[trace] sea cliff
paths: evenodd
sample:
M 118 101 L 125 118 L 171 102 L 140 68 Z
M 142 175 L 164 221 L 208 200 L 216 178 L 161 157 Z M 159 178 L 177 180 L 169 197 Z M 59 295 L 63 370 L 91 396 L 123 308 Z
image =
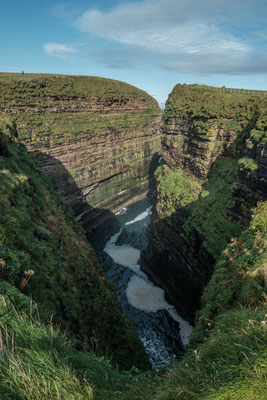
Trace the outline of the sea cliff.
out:
M 28 74 L 24 76 L 17 74 L 0 74 L 0 88 L 2 95 L 0 103 L 0 111 L 7 113 L 18 125 L 19 139 L 25 143 L 30 154 L 38 161 L 42 171 L 50 176 L 56 189 L 69 203 L 77 216 L 88 230 L 104 216 L 104 209 L 112 211 L 117 210 L 136 196 L 144 194 L 153 180 L 153 174 L 161 148 L 159 124 L 161 112 L 156 101 L 145 92 L 126 83 L 97 77 Z
M 2 114 L 0 118 L 0 183 L 1 187 L 0 202 L 0 293 L 17 308 L 19 314 L 28 313 L 32 306 L 31 300 L 38 304 L 40 320 L 46 322 L 52 319 L 54 325 L 60 326 L 67 336 L 79 349 L 88 348 L 97 355 L 106 355 L 113 359 L 113 362 L 123 368 L 130 368 L 133 363 L 143 369 L 149 366 L 148 359 L 134 329 L 122 312 L 112 284 L 108 281 L 80 224 L 75 220 L 73 212 L 69 206 L 54 189 L 48 177 L 43 174 L 37 164 L 28 153 L 24 145 L 18 142 L 18 132 L 14 123 Z
M 157 186 L 157 198 L 148 232 L 149 246 L 142 256 L 144 270 L 154 281 L 165 289 L 169 298 L 186 318 L 193 322 L 196 309 L 200 306 L 200 299 L 204 287 L 210 279 L 215 263 L 231 238 L 238 236 L 250 220 L 250 209 L 256 205 L 258 201 L 266 199 L 267 189 L 267 174 L 266 101 L 265 97 L 247 95 L 225 90 L 221 92 L 210 87 L 195 85 L 177 85 L 169 96 L 163 118 L 162 138 L 162 148 L 163 162 L 156 172 Z

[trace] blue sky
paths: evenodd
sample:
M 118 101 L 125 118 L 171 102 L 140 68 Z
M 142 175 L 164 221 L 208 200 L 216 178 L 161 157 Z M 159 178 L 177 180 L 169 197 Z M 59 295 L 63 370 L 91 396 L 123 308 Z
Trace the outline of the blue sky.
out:
M 176 83 L 203 83 L 212 85 L 267 90 L 267 0 L 99 0 L 79 0 L 66 2 L 31 0 L 3 1 L 1 6 L 0 47 L 0 72 L 34 72 L 76 74 L 101 76 L 125 81 L 145 90 L 156 98 L 161 103 L 165 102 L 168 94 Z

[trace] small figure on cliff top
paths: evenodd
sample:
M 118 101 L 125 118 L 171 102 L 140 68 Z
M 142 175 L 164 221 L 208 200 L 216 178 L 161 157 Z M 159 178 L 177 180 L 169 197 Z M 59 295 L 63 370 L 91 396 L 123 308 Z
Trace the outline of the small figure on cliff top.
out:
M 22 75 L 23 76 L 24 76 L 24 72 L 23 69 L 21 73 Z

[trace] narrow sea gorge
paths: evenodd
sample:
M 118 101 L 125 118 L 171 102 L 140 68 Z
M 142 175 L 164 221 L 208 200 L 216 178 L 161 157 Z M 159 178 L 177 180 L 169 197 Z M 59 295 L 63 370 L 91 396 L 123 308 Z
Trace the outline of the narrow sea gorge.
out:
M 105 400 L 191 400 L 266 399 L 266 384 L 266 312 L 267 156 L 266 93 L 195 85 L 176 85 L 170 95 L 163 116 L 152 97 L 126 83 L 99 78 L 27 74 L 0 74 L 1 104 L 0 129 L 0 369 L 0 398 L 23 400 Z M 189 338 L 190 327 L 186 320 L 195 326 Z M 151 197 L 144 199 L 146 190 Z
M 177 313 L 174 307 L 166 301 L 164 291 L 152 283 L 140 268 L 140 253 L 147 246 L 146 229 L 151 213 L 152 199 L 146 198 L 123 209 L 110 219 L 97 226 L 89 235 L 88 239 L 93 244 L 99 260 L 105 271 L 108 278 L 115 283 L 118 295 L 123 311 L 133 323 L 150 359 L 153 368 L 159 368 L 165 365 L 170 361 L 182 354 L 184 345 L 188 343 L 188 338 L 192 329 L 188 322 L 182 319 Z

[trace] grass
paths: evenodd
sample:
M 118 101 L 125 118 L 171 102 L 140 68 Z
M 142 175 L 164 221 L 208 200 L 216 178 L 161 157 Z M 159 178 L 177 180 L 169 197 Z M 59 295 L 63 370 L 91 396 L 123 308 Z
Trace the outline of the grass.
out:
M 238 163 L 240 170 L 246 169 L 252 171 L 253 171 L 258 169 L 258 165 L 256 161 L 255 163 L 255 160 L 250 158 L 242 158 L 238 160 Z
M 199 118 L 206 121 L 211 118 L 220 117 L 223 121 L 223 118 L 229 119 L 233 116 L 235 121 L 240 121 L 252 118 L 256 108 L 261 107 L 263 110 L 265 107 L 259 104 L 266 104 L 267 99 L 258 96 L 248 91 L 244 94 L 239 94 L 238 92 L 222 91 L 217 91 L 208 86 L 194 85 L 185 85 L 177 84 L 169 96 L 166 105 L 166 116 L 179 115 L 184 118 L 189 112 L 191 118 L 195 119 Z
M 166 377 L 166 382 L 159 395 L 154 399 L 167 400 L 177 399 L 186 400 L 200 399 L 204 400 L 239 399 L 264 400 L 266 392 L 266 335 L 260 321 L 264 316 L 264 307 L 255 310 L 236 310 L 222 315 L 216 321 L 216 328 L 206 332 L 206 338 L 203 344 L 196 347 L 187 353 L 182 362 L 172 366 Z
M 178 207 L 185 207 L 192 202 L 196 201 L 201 190 L 201 185 L 196 181 L 190 177 L 181 169 L 169 168 L 166 166 L 161 166 L 157 168 L 155 175 L 157 182 L 158 197 L 157 200 L 157 209 L 159 213 L 163 213 L 169 218 L 176 211 Z
M 6 297 L 0 297 L 0 396 L 9 400 L 41 400 L 45 399 L 68 400 L 94 399 L 149 400 L 228 400 L 233 399 L 264 400 L 266 395 L 267 337 L 266 332 L 267 326 L 266 303 L 267 295 L 265 281 L 266 277 L 267 223 L 267 202 L 258 205 L 254 212 L 250 227 L 238 238 L 234 238 L 217 263 L 215 272 L 203 295 L 202 304 L 189 346 L 183 359 L 173 363 L 161 371 L 140 373 L 136 368 L 123 372 L 114 369 L 109 360 L 89 352 L 75 350 L 70 340 L 50 323 L 43 324 L 40 320 L 36 306 L 31 303 L 22 311 L 17 311 Z
M 37 306 L 31 303 L 26 311 L 19 313 L 5 297 L 0 296 L 0 336 L 1 340 L 0 355 L 0 398 L 16 400 L 40 400 L 44 399 L 63 400 L 82 400 L 111 398 L 112 399 L 122 398 L 121 394 L 136 383 L 136 374 L 139 373 L 138 381 L 148 381 L 148 374 L 142 374 L 136 369 L 126 372 L 122 372 L 112 367 L 111 362 L 103 357 L 98 357 L 91 352 L 85 352 L 75 350 L 70 340 L 50 323 L 44 325 L 40 320 Z
M 128 101 L 129 100 L 137 101 L 139 100 L 149 106 L 157 106 L 157 102 L 149 95 L 144 91 L 124 82 L 99 77 L 81 76 L 62 75 L 56 74 L 26 74 L 22 75 L 17 73 L 0 73 L 0 82 L 1 92 L 3 96 L 1 103 L 4 104 L 30 105 L 36 98 L 45 99 L 50 97 L 73 98 L 101 99 L 106 100 L 116 99 Z

